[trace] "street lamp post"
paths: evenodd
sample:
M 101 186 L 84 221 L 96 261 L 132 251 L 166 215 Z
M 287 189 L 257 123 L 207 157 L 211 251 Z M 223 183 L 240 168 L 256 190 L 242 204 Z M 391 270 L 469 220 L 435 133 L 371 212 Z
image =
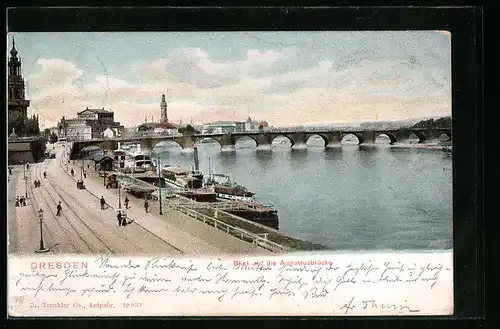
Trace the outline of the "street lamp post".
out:
M 121 209 L 121 185 L 122 184 L 118 183 L 119 196 L 118 209 Z
M 23 166 L 24 170 L 24 174 L 25 186 L 25 197 L 28 198 L 27 188 L 28 180 L 28 179 L 26 175 L 26 168 L 27 164 Z
M 34 252 L 40 253 L 44 253 L 49 251 L 50 250 L 44 247 L 43 236 L 43 209 L 40 208 L 39 212 L 38 213 L 39 217 L 40 231 L 40 244 L 39 249 Z
M 160 207 L 159 214 L 161 215 L 163 214 L 162 209 L 162 193 L 161 174 L 160 176 L 161 170 L 161 164 L 159 154 L 158 155 L 158 177 L 159 195 L 159 201 Z

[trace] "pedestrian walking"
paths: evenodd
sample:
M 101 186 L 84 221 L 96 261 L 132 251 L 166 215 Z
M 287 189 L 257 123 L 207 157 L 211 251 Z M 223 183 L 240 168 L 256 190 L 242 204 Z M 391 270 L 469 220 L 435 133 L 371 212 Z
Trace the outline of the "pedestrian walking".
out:
M 37 180 L 35 180 L 34 182 L 34 186 L 36 189 L 37 185 Z
M 129 207 L 128 208 L 129 202 L 129 200 L 127 196 L 126 195 L 124 202 L 125 202 L 125 206 L 127 210 Z
M 37 182 L 38 187 L 42 186 L 41 185 L 41 181 L 39 179 Z
M 87 164 L 87 167 L 89 171 L 90 169 L 90 164 Z
M 21 205 L 22 207 L 26 206 L 26 199 L 23 195 L 23 197 L 21 197 Z
M 20 205 L 20 200 L 18 195 L 16 198 L 15 207 L 19 207 Z
M 47 176 L 47 173 L 45 171 L 43 174 L 44 178 L 48 177 Z
M 71 171 L 71 175 L 74 176 L 74 171 L 72 167 Z
M 13 174 L 12 173 L 12 169 L 10 166 L 8 169 L 9 175 Z
M 122 226 L 122 215 L 120 209 L 117 214 L 118 224 L 118 226 Z
M 103 196 L 101 196 L 100 202 L 101 206 L 101 210 L 104 210 L 105 208 L 104 209 L 106 202 Z
M 144 204 L 145 212 L 148 213 L 149 204 L 147 200 L 146 199 Z
M 56 216 L 60 216 L 60 214 L 62 210 L 61 201 L 60 201 L 57 206 L 57 211 Z
M 87 176 L 86 172 L 83 173 L 84 178 L 88 177 Z

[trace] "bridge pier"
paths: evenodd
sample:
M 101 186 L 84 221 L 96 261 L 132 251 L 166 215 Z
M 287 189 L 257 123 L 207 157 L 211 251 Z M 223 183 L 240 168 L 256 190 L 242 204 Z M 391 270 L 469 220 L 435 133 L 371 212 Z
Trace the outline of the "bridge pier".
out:
M 356 136 L 361 135 L 362 141 L 360 141 L 360 144 L 375 144 L 375 142 L 378 136 L 378 133 L 374 131 L 368 131 L 364 132 L 360 132 L 356 134 L 358 135 Z M 358 138 L 359 140 L 359 137 Z
M 145 151 L 146 150 L 152 151 L 154 147 L 157 143 L 158 142 L 151 140 L 153 139 L 144 139 L 140 141 L 140 143 L 141 149 Z
M 334 133 L 330 133 L 322 135 L 320 135 L 324 138 L 326 137 L 325 147 L 337 147 L 341 145 L 342 137 L 342 136 L 340 132 L 332 132 Z
M 118 141 L 110 140 L 106 140 L 101 143 L 101 147 L 105 152 L 106 155 L 112 157 L 114 152 L 118 147 Z
M 304 148 L 302 147 L 306 146 L 306 140 L 307 142 L 306 134 L 303 132 L 295 132 L 297 133 L 290 134 L 290 137 L 288 138 L 291 138 L 293 142 L 292 144 L 292 148 Z
M 180 145 L 182 149 L 193 149 L 198 143 L 201 138 L 200 138 L 193 136 L 182 136 L 180 137 L 173 137 L 172 140 L 176 142 Z
M 257 148 L 264 149 L 268 149 L 271 147 L 273 139 L 272 135 L 270 133 L 266 132 L 255 136 L 253 136 L 253 138 L 256 142 L 257 146 Z
M 229 133 L 229 134 L 222 135 L 219 139 L 219 142 L 221 146 L 221 150 L 224 151 L 235 151 L 235 144 L 237 139 L 233 135 Z

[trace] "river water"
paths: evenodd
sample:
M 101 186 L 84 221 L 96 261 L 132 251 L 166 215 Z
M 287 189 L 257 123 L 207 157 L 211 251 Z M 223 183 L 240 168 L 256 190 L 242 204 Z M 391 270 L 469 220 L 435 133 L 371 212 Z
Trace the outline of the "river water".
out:
M 440 151 L 412 148 L 397 148 L 382 143 L 371 146 L 345 145 L 325 149 L 322 140 L 310 140 L 304 149 L 291 149 L 288 142 L 273 144 L 272 150 L 256 150 L 254 141 L 238 141 L 234 152 L 221 152 L 218 143 L 201 143 L 198 149 L 200 168 L 207 175 L 209 171 L 209 158 L 212 172 L 228 174 L 231 179 L 255 192 L 258 202 L 274 205 L 278 212 L 281 232 L 339 250 L 439 250 L 452 248 L 452 160 Z M 162 166 L 167 165 L 193 168 L 193 152 L 168 142 L 157 145 L 154 150 L 153 157 L 160 156 Z

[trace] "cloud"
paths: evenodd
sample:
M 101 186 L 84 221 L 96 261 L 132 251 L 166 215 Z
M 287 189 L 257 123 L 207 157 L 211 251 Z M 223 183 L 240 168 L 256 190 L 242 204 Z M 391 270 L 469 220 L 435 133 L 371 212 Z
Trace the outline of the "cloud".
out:
M 282 49 L 248 50 L 242 60 L 223 61 L 214 59 L 202 48 L 176 48 L 164 58 L 159 58 L 148 63 L 136 63 L 128 67 L 123 67 L 123 76 L 96 75 L 65 59 L 39 59 L 36 73 L 26 77 L 27 85 L 27 96 L 32 100 L 32 105 L 47 121 L 47 125 L 54 125 L 62 116 L 73 117 L 86 107 L 98 108 L 103 107 L 114 111 L 116 120 L 128 126 L 133 126 L 148 120 L 160 118 L 160 94 L 167 94 L 169 120 L 173 122 L 190 122 L 201 123 L 219 120 L 243 120 L 250 115 L 277 125 L 374 120 L 376 116 L 381 120 L 405 119 L 412 117 L 447 115 L 451 113 L 451 71 L 449 61 L 432 53 L 420 55 L 402 51 L 396 58 L 374 57 L 359 49 L 347 52 L 342 56 L 301 63 L 299 59 L 304 55 L 296 48 L 290 47 Z
M 168 79 L 173 82 L 189 84 L 194 85 L 200 88 L 215 88 L 235 84 L 239 82 L 246 77 L 254 77 L 265 76 L 271 69 L 277 65 L 282 67 L 287 61 L 291 60 L 291 50 L 278 51 L 270 49 L 265 51 L 253 50 L 248 50 L 246 60 L 237 61 L 219 62 L 211 60 L 206 52 L 199 48 L 180 48 L 173 51 L 164 59 L 159 59 L 149 64 L 138 65 L 135 69 L 136 72 L 140 72 L 146 78 L 150 78 L 155 81 Z

